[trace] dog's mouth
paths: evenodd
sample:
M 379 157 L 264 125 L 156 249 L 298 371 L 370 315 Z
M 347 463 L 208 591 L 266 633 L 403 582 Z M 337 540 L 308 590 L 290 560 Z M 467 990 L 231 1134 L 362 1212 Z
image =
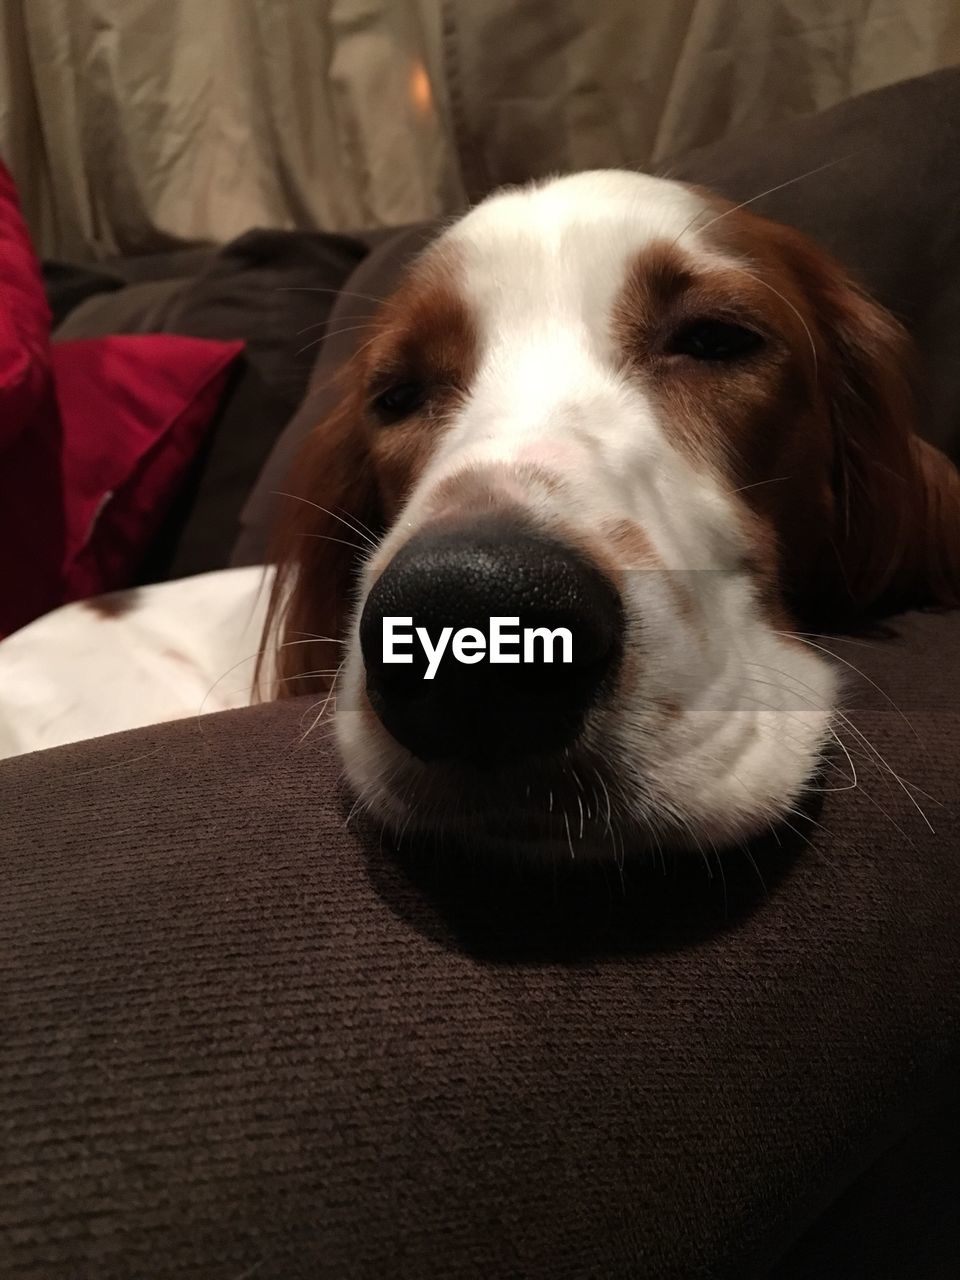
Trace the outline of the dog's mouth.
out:
M 664 856 L 668 852 L 694 852 L 741 844 L 769 831 L 800 805 L 820 766 L 829 719 L 813 727 L 803 752 L 794 750 L 798 727 L 791 713 L 760 735 L 746 735 L 747 750 L 723 765 L 695 725 L 690 726 L 692 757 L 676 756 L 671 746 L 648 727 L 634 742 L 613 701 L 598 710 L 571 744 L 548 755 L 512 755 L 504 759 L 434 758 L 426 761 L 398 745 L 364 700 L 359 720 L 348 709 L 337 713 L 338 734 L 347 774 L 357 796 L 358 812 L 367 813 L 405 845 L 410 841 L 439 849 L 585 861 Z M 772 758 L 784 737 L 788 740 L 779 760 Z
M 378 775 L 374 789 L 367 783 L 365 809 L 405 841 L 409 839 L 488 852 L 503 851 L 535 856 L 591 857 L 597 855 L 620 857 L 626 852 L 658 846 L 662 837 L 653 814 L 641 821 L 625 805 L 605 754 L 587 741 L 590 729 L 571 746 L 551 755 L 519 757 L 500 762 L 441 759 L 425 762 L 390 745 L 395 758 L 389 771 Z

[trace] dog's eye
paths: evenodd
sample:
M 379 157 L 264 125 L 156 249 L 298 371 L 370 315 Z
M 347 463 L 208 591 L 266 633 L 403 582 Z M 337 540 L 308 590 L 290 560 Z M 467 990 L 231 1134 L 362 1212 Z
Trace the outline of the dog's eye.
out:
M 672 336 L 667 344 L 667 351 L 671 354 L 685 355 L 701 361 L 733 361 L 751 354 L 764 346 L 764 340 L 761 335 L 752 330 L 737 324 L 720 320 L 703 319 L 687 325 Z
M 412 380 L 394 383 L 378 393 L 372 401 L 374 411 L 386 422 L 396 422 L 412 415 L 422 408 L 427 398 L 427 389 L 423 383 Z

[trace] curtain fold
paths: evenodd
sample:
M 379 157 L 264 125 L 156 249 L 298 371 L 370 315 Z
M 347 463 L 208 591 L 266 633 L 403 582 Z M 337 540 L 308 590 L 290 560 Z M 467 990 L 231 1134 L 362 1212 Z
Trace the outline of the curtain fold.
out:
M 2 0 L 0 30 L 0 148 L 25 194 L 28 216 L 44 253 L 83 259 L 162 249 L 175 242 L 223 241 L 253 226 L 347 229 L 411 221 L 431 216 L 457 197 L 454 160 L 435 105 L 431 79 L 438 69 L 426 66 L 423 12 L 415 0 Z

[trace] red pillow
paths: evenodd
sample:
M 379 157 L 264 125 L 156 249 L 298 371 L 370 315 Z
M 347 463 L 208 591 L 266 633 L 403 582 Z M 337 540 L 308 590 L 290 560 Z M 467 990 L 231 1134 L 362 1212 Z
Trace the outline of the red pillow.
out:
M 216 411 L 231 365 L 244 345 L 161 335 L 110 338 L 49 346 L 50 317 L 38 264 L 8 171 L 0 163 L 0 637 L 61 603 L 127 585 L 146 551 Z
M 242 342 L 220 342 L 164 335 L 143 335 L 70 342 L 53 345 L 53 368 L 63 427 L 63 465 L 66 518 L 64 564 L 65 600 L 74 600 L 128 585 L 152 540 L 216 412 L 232 364 L 242 350 Z
M 49 348 L 50 314 L 45 298 L 40 270 L 20 208 L 12 177 L 0 161 L 0 451 L 6 448 L 29 423 L 34 413 L 44 400 L 49 386 Z
M 60 427 L 50 365 L 49 341 L 50 315 L 45 299 L 39 267 L 8 171 L 0 164 L 0 637 L 56 605 L 62 597 L 61 580 L 63 521 L 60 474 Z

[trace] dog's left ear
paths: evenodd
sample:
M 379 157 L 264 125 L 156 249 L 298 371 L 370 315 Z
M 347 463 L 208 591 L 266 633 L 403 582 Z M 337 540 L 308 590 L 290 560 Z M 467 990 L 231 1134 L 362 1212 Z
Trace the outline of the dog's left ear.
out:
M 834 521 L 831 538 L 840 570 L 838 588 L 855 613 L 881 608 L 960 604 L 960 477 L 953 463 L 916 433 L 917 412 L 912 385 L 912 348 L 909 338 L 893 316 L 864 294 L 825 254 L 804 254 L 801 270 L 807 273 L 808 294 L 817 300 L 819 325 L 824 342 L 821 354 L 822 379 L 829 399 L 833 437 L 833 469 Z
M 281 499 L 283 515 L 275 531 L 270 555 L 277 568 L 264 627 L 263 646 L 254 679 L 254 693 L 261 698 L 297 696 L 304 693 L 329 691 L 343 657 L 343 642 L 353 603 L 358 568 L 380 522 L 380 498 L 368 447 L 359 372 L 350 364 L 339 375 L 340 393 L 335 409 L 320 422 L 302 446 Z

